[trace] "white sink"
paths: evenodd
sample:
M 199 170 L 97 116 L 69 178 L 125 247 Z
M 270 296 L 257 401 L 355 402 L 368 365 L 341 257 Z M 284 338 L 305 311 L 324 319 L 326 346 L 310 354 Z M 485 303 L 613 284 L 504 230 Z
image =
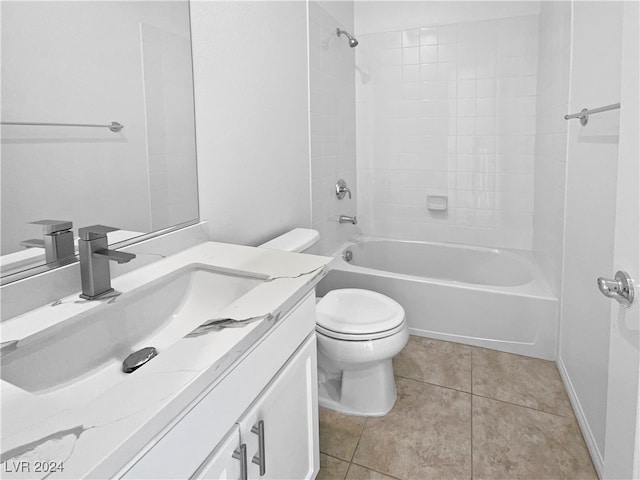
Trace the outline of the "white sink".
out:
M 203 266 L 190 265 L 107 301 L 54 327 L 22 340 L 16 349 L 2 353 L 1 379 L 36 395 L 52 395 L 61 390 L 69 388 L 78 389 L 79 396 L 96 395 L 129 376 L 137 373 L 126 374 L 122 372 L 122 362 L 130 354 L 144 347 L 154 346 L 161 356 L 165 350 L 206 321 L 213 318 L 226 307 L 264 281 L 264 278 L 239 276 L 219 272 Z

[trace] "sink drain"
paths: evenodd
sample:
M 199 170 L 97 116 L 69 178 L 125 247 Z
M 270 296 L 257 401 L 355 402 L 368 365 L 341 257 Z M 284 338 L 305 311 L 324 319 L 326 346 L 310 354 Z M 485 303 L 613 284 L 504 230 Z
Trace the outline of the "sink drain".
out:
M 159 353 L 155 347 L 146 347 L 131 354 L 124 360 L 122 370 L 126 373 L 131 373 L 145 364 L 157 355 Z

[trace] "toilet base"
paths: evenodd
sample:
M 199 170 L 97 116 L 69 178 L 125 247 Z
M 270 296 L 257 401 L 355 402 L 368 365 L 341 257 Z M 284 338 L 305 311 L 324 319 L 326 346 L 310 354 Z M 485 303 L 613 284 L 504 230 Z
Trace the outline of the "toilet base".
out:
M 397 395 L 392 363 L 391 359 L 363 368 L 343 371 L 341 376 L 337 378 L 325 377 L 318 385 L 318 400 L 320 406 L 326 408 L 350 415 L 369 416 L 384 416 L 393 408 Z

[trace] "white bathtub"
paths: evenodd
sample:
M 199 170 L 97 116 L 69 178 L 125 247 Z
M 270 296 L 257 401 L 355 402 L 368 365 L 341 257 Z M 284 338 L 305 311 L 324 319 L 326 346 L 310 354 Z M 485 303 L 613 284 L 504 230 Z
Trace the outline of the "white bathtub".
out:
M 406 312 L 408 325 L 412 334 L 478 346 L 550 360 L 556 359 L 557 311 L 557 300 L 552 294 L 531 252 L 445 244 L 391 240 L 359 236 L 355 241 L 346 243 L 335 253 L 330 272 L 317 287 L 318 296 L 337 288 L 364 288 L 385 294 L 402 304 Z M 350 250 L 354 258 L 348 263 L 342 258 L 345 250 Z

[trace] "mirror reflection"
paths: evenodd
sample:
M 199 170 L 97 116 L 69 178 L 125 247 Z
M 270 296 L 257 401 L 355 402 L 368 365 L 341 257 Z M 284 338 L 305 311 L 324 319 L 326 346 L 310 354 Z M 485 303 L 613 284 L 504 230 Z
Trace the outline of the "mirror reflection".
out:
M 98 224 L 117 227 L 118 231 L 109 233 L 110 244 L 196 220 L 198 213 L 192 69 L 188 1 L 101 2 L 38 2 L 2 1 L 1 182 L 1 245 L 3 282 L 10 275 L 49 262 L 56 262 L 77 253 L 77 228 Z

